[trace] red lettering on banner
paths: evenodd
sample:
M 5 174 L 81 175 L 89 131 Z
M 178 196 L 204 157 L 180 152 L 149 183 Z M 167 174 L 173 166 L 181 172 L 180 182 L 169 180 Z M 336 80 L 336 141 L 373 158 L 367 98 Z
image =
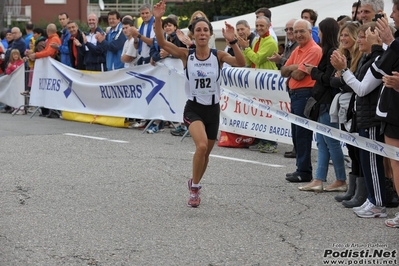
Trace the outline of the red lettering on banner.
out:
M 280 109 L 283 111 L 291 112 L 291 104 L 292 103 L 288 102 L 279 101 L 280 105 Z M 284 108 L 285 106 L 285 110 Z
M 229 97 L 225 95 L 224 94 L 223 98 L 220 99 L 220 103 L 221 101 L 220 105 L 221 111 L 225 111 L 227 109 Z
M 251 110 L 251 115 L 254 116 L 264 117 L 269 118 L 273 118 L 271 117 L 273 116 L 268 113 L 265 114 L 263 111 L 260 111 L 258 116 L 258 110 L 257 108 L 252 106 L 249 109 L 249 106 L 245 104 L 242 105 L 244 106 L 241 106 L 242 102 L 236 101 L 234 113 L 243 113 L 247 116 L 250 112 Z M 258 102 L 264 103 L 268 105 L 272 105 L 272 101 L 267 99 L 260 99 L 252 98 L 256 101 L 260 101 Z
M 245 115 L 248 115 L 249 111 L 249 109 L 247 105 L 245 103 L 243 106 L 243 111 Z
M 240 107 L 241 102 L 237 101 L 236 102 L 235 108 L 234 112 L 237 113 L 241 113 L 241 105 Z

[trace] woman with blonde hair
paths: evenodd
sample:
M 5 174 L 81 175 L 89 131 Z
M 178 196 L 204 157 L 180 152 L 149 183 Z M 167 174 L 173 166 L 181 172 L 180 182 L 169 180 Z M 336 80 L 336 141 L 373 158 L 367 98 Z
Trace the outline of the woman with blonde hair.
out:
M 6 69 L 6 74 L 9 75 L 17 69 L 20 65 L 24 64 L 25 60 L 23 59 L 22 58 L 20 53 L 18 49 L 13 49 L 10 53 L 10 59 Z
M 182 42 L 189 48 L 195 48 L 195 41 L 193 33 L 189 31 L 188 35 L 185 35 L 182 31 L 178 30 L 176 32 L 179 39 Z M 192 13 L 189 23 L 189 26 L 193 24 L 193 22 L 197 20 L 198 19 L 202 18 L 208 21 L 209 23 L 209 20 L 205 14 L 205 13 L 199 10 L 198 10 Z M 212 49 L 216 49 L 215 38 L 215 34 L 212 34 L 210 40 L 209 38 L 208 47 Z
M 347 22 L 340 28 L 339 35 L 340 46 L 338 50 L 340 54 L 347 58 L 347 66 L 350 71 L 356 75 L 357 74 L 362 63 L 360 62 L 364 54 L 359 49 L 357 40 L 358 38 L 358 29 L 360 24 L 356 22 Z M 349 109 L 349 104 L 353 94 L 353 89 L 346 84 L 341 77 L 341 71 L 336 71 L 335 76 L 331 80 L 331 86 L 335 88 L 339 88 L 341 92 L 336 95 L 333 102 L 337 102 L 339 107 L 334 110 L 330 109 L 330 114 L 332 118 L 337 116 L 334 112 L 344 108 L 346 109 L 344 116 L 338 119 L 341 124 L 341 129 L 349 132 L 351 130 L 352 118 L 346 113 Z M 360 185 L 360 181 L 364 183 L 359 156 L 359 149 L 346 143 L 346 145 L 351 162 L 351 171 L 348 178 L 349 182 L 348 190 L 346 194 L 336 196 L 335 198 L 338 202 L 342 202 L 345 207 L 350 208 L 360 206 L 363 202 L 354 205 L 353 202 L 347 205 L 347 201 L 350 200 L 355 192 L 355 184 L 359 182 L 359 188 L 364 186 Z
M 348 59 L 348 64 L 349 68 L 353 73 L 357 71 L 359 61 L 364 54 L 359 50 L 357 40 L 358 35 L 358 31 L 360 24 L 356 22 L 346 22 L 340 29 L 338 37 L 340 42 L 338 51 Z

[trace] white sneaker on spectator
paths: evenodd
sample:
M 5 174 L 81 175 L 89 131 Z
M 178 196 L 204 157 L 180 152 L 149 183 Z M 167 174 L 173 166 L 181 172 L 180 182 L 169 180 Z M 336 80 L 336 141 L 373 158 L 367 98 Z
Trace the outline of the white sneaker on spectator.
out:
M 366 200 L 361 206 L 352 208 L 355 213 L 358 211 L 359 211 L 365 208 L 370 204 L 372 203 L 367 199 Z
M 140 128 L 145 126 L 146 122 L 145 120 L 141 120 L 140 122 L 137 122 L 132 125 L 134 129 L 135 128 Z
M 12 111 L 12 115 L 25 115 L 25 112 L 24 108 L 20 108 L 20 109 L 15 108 L 13 112 Z
M 375 206 L 374 204 L 370 203 L 369 204 L 366 208 L 365 208 L 356 212 L 357 216 L 363 218 L 383 218 L 387 217 L 386 208 L 387 207 L 379 206 Z

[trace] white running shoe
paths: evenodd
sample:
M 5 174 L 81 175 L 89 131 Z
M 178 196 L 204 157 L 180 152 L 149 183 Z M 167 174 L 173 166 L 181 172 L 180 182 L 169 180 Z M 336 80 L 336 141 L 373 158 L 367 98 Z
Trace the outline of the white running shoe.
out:
M 387 217 L 386 208 L 387 207 L 377 206 L 373 205 L 375 204 L 369 203 L 369 205 L 365 208 L 361 210 L 356 211 L 357 216 L 363 218 L 383 218 Z
M 367 207 L 369 203 L 371 203 L 367 198 L 366 200 L 361 206 L 352 208 L 354 212 L 356 212 L 363 209 Z

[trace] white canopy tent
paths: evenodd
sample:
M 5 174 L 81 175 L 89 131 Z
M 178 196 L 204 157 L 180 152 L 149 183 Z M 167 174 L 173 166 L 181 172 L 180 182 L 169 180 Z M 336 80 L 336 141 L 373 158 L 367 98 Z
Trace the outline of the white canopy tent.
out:
M 328 17 L 337 18 L 341 15 L 346 15 L 351 16 L 352 4 L 357 0 L 317 0 L 319 1 L 311 0 L 300 0 L 295 2 L 271 8 L 270 9 L 272 13 L 272 25 L 274 30 L 278 36 L 285 36 L 284 30 L 286 22 L 293 18 L 295 19 L 300 18 L 301 11 L 306 8 L 310 8 L 314 10 L 318 13 L 318 22 Z M 255 26 L 255 12 L 251 13 L 214 22 L 212 22 L 213 28 L 217 39 L 222 38 L 222 28 L 225 27 L 225 21 L 231 24 L 235 27 L 236 22 L 240 20 L 247 20 L 253 30 Z M 392 0 L 384 0 L 384 10 L 389 17 L 393 8 Z

